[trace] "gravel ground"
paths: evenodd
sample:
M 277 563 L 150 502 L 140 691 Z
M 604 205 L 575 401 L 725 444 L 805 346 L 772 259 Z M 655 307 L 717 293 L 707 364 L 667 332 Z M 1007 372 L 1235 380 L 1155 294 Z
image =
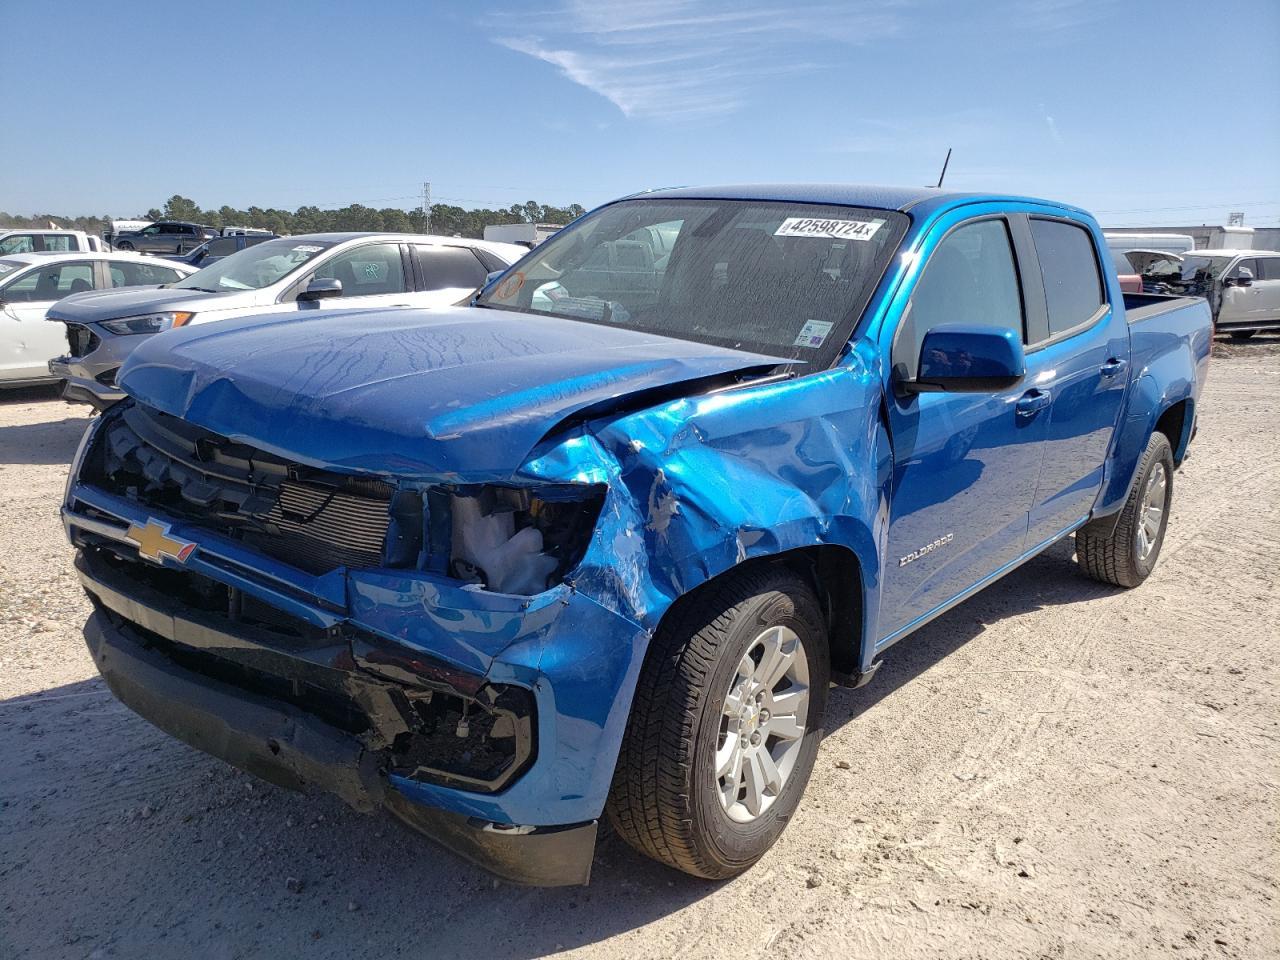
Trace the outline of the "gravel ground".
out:
M 833 692 L 827 737 L 805 803 L 776 848 L 749 874 L 721 885 L 695 881 L 641 859 L 612 836 L 602 840 L 590 887 L 547 891 L 504 885 L 384 820 L 356 815 L 334 800 L 282 792 L 171 740 L 115 703 L 97 678 L 78 634 L 89 607 L 76 585 L 55 513 L 69 458 L 87 418 L 40 390 L 0 396 L 0 758 L 0 958 L 532 957 L 555 953 L 587 957 L 1240 957 L 1280 956 L 1276 879 L 1280 876 L 1280 703 L 1276 649 L 1280 594 L 1280 448 L 1280 337 L 1217 348 L 1193 455 L 1177 477 L 1172 523 L 1158 570 L 1142 588 L 1121 592 L 1083 579 L 1065 541 L 896 647 L 869 688 Z

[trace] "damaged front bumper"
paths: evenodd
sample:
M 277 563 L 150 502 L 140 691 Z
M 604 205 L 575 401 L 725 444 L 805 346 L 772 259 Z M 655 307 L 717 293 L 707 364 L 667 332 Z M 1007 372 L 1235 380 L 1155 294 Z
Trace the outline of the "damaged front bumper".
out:
M 248 547 L 72 479 L 62 517 L 77 554 L 77 570 L 97 609 L 85 633 L 100 670 L 122 702 L 178 738 L 284 787 L 332 791 L 358 810 L 388 809 L 397 818 L 508 880 L 543 885 L 587 882 L 598 820 L 603 810 L 646 634 L 638 625 L 564 585 L 534 597 L 514 597 L 450 585 L 417 572 L 341 570 L 320 578 L 272 561 Z M 479 728 L 516 745 L 508 763 L 495 762 L 481 771 L 459 768 L 461 738 Z M 130 533 L 155 522 L 197 545 L 187 556 L 142 560 Z M 167 585 L 198 580 L 216 585 L 220 607 L 193 600 Z M 414 718 L 436 714 L 435 732 L 424 732 Z M 254 615 L 228 618 L 228 608 Z
M 384 808 L 400 820 L 458 854 L 511 881 L 542 886 L 585 884 L 589 878 L 596 836 L 596 821 L 567 827 L 517 828 L 414 803 L 387 781 L 380 768 L 378 754 L 365 748 L 359 740 L 299 710 L 183 668 L 155 646 L 148 646 L 139 631 L 110 607 L 120 605 L 139 615 L 138 606 L 104 589 L 80 570 L 100 606 L 85 625 L 86 640 L 98 668 L 114 695 L 124 704 L 168 734 L 279 786 L 301 791 L 318 788 L 331 792 L 362 813 Z M 182 636 L 182 620 L 148 610 L 150 621 L 168 620 Z

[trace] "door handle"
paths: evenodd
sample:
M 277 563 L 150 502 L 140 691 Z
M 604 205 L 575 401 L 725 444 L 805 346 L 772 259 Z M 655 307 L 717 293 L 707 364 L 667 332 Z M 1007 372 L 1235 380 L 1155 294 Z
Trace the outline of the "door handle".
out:
M 1128 365 L 1128 361 L 1120 358 L 1111 358 L 1101 366 L 1101 375 L 1105 378 L 1110 378 L 1115 376 L 1124 371 Z
M 1051 392 L 1033 389 L 1023 394 L 1016 403 L 1016 413 L 1018 417 L 1028 419 L 1033 417 L 1040 411 L 1048 406 L 1051 400 Z

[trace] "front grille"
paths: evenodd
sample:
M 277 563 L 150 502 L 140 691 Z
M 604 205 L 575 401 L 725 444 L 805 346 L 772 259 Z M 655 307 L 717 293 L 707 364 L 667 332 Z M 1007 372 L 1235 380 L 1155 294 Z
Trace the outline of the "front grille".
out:
M 110 491 L 249 544 L 268 556 L 318 575 L 339 567 L 383 567 L 394 487 L 381 480 L 348 477 L 310 468 L 231 441 L 164 414 L 131 404 L 104 427 L 100 448 L 86 463 L 86 478 Z
M 100 338 L 84 325 L 73 323 L 66 323 L 66 334 L 71 356 L 75 358 L 83 358 L 96 350 L 100 343 Z
M 387 501 L 328 487 L 286 480 L 281 484 L 278 498 L 265 519 L 275 529 L 275 533 L 246 532 L 245 540 L 268 554 L 306 570 L 318 572 L 337 566 L 372 567 L 381 565 L 389 518 Z

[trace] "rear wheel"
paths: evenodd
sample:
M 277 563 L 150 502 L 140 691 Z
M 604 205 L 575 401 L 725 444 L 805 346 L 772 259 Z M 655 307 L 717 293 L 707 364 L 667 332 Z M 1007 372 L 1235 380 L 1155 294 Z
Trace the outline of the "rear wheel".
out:
M 1119 586 L 1134 587 L 1145 580 L 1156 564 L 1166 531 L 1173 490 L 1173 454 L 1165 434 L 1154 432 L 1138 465 L 1137 477 L 1118 520 L 1112 525 L 1111 518 L 1085 525 L 1076 534 L 1076 547 L 1078 563 L 1084 572 L 1092 578 Z
M 778 838 L 798 804 L 811 773 L 822 730 L 829 680 L 828 640 L 819 605 L 808 584 L 789 570 L 777 568 L 730 578 L 670 613 L 655 637 L 641 675 L 610 794 L 607 812 L 617 832 L 638 851 L 692 875 L 715 879 L 734 876 L 754 864 Z

